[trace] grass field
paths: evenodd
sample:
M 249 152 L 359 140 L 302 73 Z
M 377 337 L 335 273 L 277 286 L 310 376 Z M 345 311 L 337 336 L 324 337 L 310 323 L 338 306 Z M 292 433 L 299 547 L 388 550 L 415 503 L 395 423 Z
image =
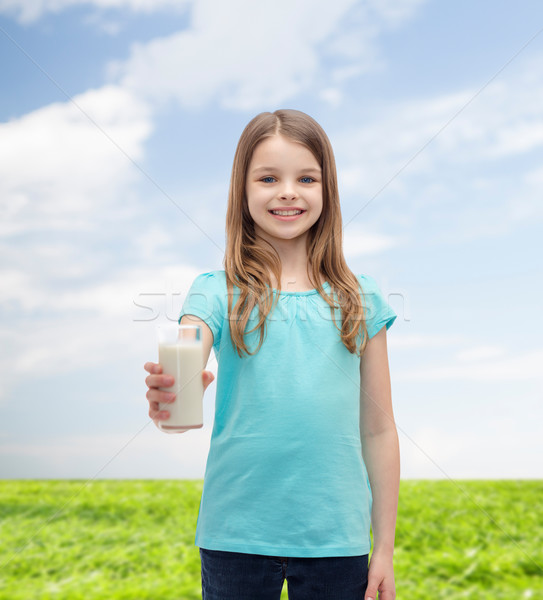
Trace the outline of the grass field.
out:
M 193 545 L 202 481 L 139 480 L 57 481 L 0 481 L 0 600 L 174 600 L 201 599 L 198 549 Z M 401 481 L 395 557 L 397 600 L 411 600 L 424 597 L 434 600 L 478 599 L 543 600 L 543 481 L 408 481 Z

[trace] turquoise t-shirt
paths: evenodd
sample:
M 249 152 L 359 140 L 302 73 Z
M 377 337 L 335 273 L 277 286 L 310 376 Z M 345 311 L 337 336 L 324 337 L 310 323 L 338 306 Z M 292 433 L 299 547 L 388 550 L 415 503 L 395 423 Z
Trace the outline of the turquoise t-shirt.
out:
M 316 290 L 301 292 L 281 292 L 278 304 L 267 319 L 267 335 L 259 352 L 253 356 L 240 358 L 231 342 L 229 329 L 226 279 L 224 270 L 200 274 L 194 281 L 183 305 L 181 315 L 192 314 L 206 322 L 213 333 L 213 348 L 218 365 L 215 416 L 196 531 L 196 545 L 207 549 L 280 556 L 303 557 L 350 556 L 368 554 L 370 549 L 371 488 L 362 456 L 359 425 L 360 395 L 360 359 L 346 349 L 332 319 L 329 306 Z M 397 316 L 386 302 L 373 278 L 360 274 L 359 278 L 365 295 L 368 336 L 373 337 L 383 326 L 390 327 Z M 256 349 L 260 337 L 258 330 L 246 336 L 250 351 Z M 257 313 L 255 307 L 247 328 L 255 327 Z M 327 281 L 323 287 L 328 294 L 331 286 Z M 235 287 L 234 304 L 240 291 Z

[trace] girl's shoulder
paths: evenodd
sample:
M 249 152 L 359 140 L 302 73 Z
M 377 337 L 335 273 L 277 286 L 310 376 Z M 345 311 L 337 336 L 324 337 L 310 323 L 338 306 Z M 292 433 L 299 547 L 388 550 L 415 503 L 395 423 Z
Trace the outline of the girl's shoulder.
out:
M 215 270 L 199 274 L 194 280 L 194 284 L 198 284 L 202 285 L 213 286 L 221 287 L 226 285 L 226 276 L 224 270 Z
M 374 277 L 367 274 L 358 274 L 357 277 L 358 280 L 363 292 L 379 290 L 379 287 Z
M 374 277 L 366 274 L 361 274 L 357 276 L 363 294 L 364 302 L 367 305 L 373 306 L 375 310 L 379 310 L 388 303 L 379 284 Z
M 193 280 L 188 293 L 188 296 L 192 298 L 199 297 L 204 297 L 210 300 L 213 298 L 220 298 L 221 300 L 226 297 L 227 291 L 225 271 L 216 270 L 198 274 Z

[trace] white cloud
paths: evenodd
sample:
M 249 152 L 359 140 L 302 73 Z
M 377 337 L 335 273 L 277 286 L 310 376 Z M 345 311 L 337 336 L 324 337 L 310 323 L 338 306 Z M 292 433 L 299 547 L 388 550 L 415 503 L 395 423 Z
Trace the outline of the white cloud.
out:
M 54 229 L 71 231 L 92 228 L 91 220 L 102 217 L 101 211 L 112 213 L 120 208 L 131 184 L 135 182 L 139 174 L 132 161 L 140 161 L 143 157 L 143 144 L 150 134 L 152 127 L 148 108 L 128 91 L 114 86 L 107 86 L 98 90 L 91 90 L 74 97 L 74 102 L 56 103 L 34 111 L 22 117 L 0 125 L 0 209 L 2 216 L 0 235 Z
M 509 357 L 503 357 L 499 354 L 500 358 L 480 357 L 476 360 L 463 360 L 458 364 L 450 364 L 439 366 L 425 364 L 423 368 L 409 368 L 409 370 L 397 371 L 395 378 L 402 381 L 434 382 L 439 381 L 472 381 L 493 382 L 540 380 L 543 376 L 540 368 L 543 361 L 543 351 L 536 350 L 521 355 Z
M 533 167 L 532 157 L 543 151 L 543 114 L 539 108 L 543 103 L 542 55 L 523 62 L 519 57 L 515 70 L 507 71 L 479 94 L 477 87 L 431 98 L 392 103 L 373 112 L 368 123 L 333 136 L 341 180 L 346 198 L 355 198 L 358 204 L 364 206 L 360 198 L 372 199 L 370 210 L 381 205 L 383 218 L 405 229 L 417 226 L 427 229 L 427 239 L 439 243 L 455 243 L 459 240 L 507 234 L 515 224 L 543 217 L 543 205 L 540 201 L 541 172 Z M 524 163 L 518 158 L 524 156 L 528 159 Z
M 0 304 L 4 317 L 4 325 L 0 330 L 0 359 L 2 363 L 2 388 L 0 392 L 0 405 L 12 401 L 13 387 L 26 380 L 35 381 L 52 373 L 68 375 L 79 370 L 99 367 L 124 369 L 129 373 L 149 360 L 156 360 L 156 326 L 161 322 L 177 320 L 184 299 L 191 283 L 200 271 L 190 266 L 177 265 L 158 268 L 118 269 L 107 277 L 94 282 L 88 281 L 67 287 L 55 286 L 54 281 L 41 281 L 31 272 L 27 273 L 12 271 L 0 272 L 0 279 L 7 284 L 4 288 Z M 208 368 L 215 373 L 216 367 L 211 355 Z M 30 406 L 35 399 L 32 395 L 28 400 Z
M 526 174 L 526 179 L 527 183 L 539 186 L 543 185 L 543 167 L 541 167 L 531 171 Z
M 477 420 L 478 416 L 469 415 L 463 427 L 453 430 L 450 423 L 441 420 L 436 416 L 431 423 L 421 426 L 412 432 L 399 432 L 401 459 L 401 478 L 457 479 L 480 478 L 498 479 L 507 478 L 541 478 L 542 474 L 540 455 L 541 451 L 540 435 L 536 425 L 526 425 L 526 416 L 521 412 L 520 407 L 541 404 L 533 399 L 527 398 L 517 402 L 517 412 L 505 415 L 486 415 L 483 429 Z M 458 482 L 461 489 L 463 482 Z
M 398 335 L 391 338 L 389 346 L 393 344 L 395 348 L 404 348 L 408 349 L 415 348 L 449 348 L 456 344 L 465 343 L 467 335 L 461 334 L 434 335 Z
M 98 9 L 131 10 L 135 12 L 151 13 L 161 10 L 178 13 L 194 0 L 0 0 L 0 13 L 14 16 L 22 23 L 32 23 L 48 13 L 58 13 L 71 7 L 85 5 Z
M 491 84 L 475 98 L 477 89 L 465 90 L 438 97 L 392 104 L 374 117 L 371 124 L 347 132 L 338 139 L 339 145 L 351 159 L 343 163 L 367 165 L 359 173 L 358 184 L 364 180 L 374 182 L 375 178 L 369 177 L 378 163 L 386 162 L 390 176 L 410 159 L 446 125 L 442 131 L 408 168 L 409 173 L 416 171 L 426 172 L 444 157 L 456 165 L 514 155 L 543 147 L 543 116 L 539 108 L 543 102 L 543 78 L 535 79 L 531 71 L 535 69 L 540 73 L 543 59 L 528 61 L 522 65 L 519 74 Z M 456 116 L 459 111 L 472 99 L 472 103 Z M 377 183 L 373 183 L 372 188 L 377 187 Z M 380 175 L 380 183 L 384 178 Z
M 337 88 L 332 87 L 324 89 L 319 93 L 319 97 L 327 103 L 334 108 L 338 107 L 342 104 L 343 100 L 343 93 Z
M 218 3 L 211 0 L 200 0 L 194 4 L 191 28 L 167 37 L 134 46 L 129 61 L 110 65 L 111 76 L 142 96 L 159 103 L 174 99 L 185 107 L 200 107 L 217 98 L 222 108 L 248 110 L 280 104 L 315 86 L 322 87 L 321 51 L 341 63 L 337 68 L 369 69 L 374 61 L 375 38 L 390 22 L 409 17 L 420 3 L 399 1 L 389 3 L 383 11 L 377 2 L 372 10 L 362 10 L 356 0 L 319 1 L 309 0 L 266 0 L 259 2 L 236 0 L 226 3 Z M 337 102 L 338 90 L 331 96 L 328 90 L 324 100 Z M 343 40 L 352 38 L 357 44 L 349 42 L 347 53 Z
M 76 288 L 64 289 L 45 283 L 37 285 L 32 275 L 14 271 L 1 272 L 0 278 L 8 283 L 2 301 L 5 309 L 23 318 L 19 323 L 16 316 L 13 323 L 18 325 L 2 332 L 2 358 L 7 373 L 14 377 L 30 374 L 38 375 L 47 373 L 61 362 L 65 372 L 96 364 L 107 364 L 121 352 L 125 359 L 143 347 L 137 343 L 144 336 L 153 336 L 156 324 L 160 321 L 177 319 L 183 299 L 198 271 L 191 267 L 178 265 L 174 267 L 126 269 L 98 282 L 89 282 Z M 62 340 L 52 351 L 52 340 Z
M 389 26 L 396 26 L 401 24 L 408 18 L 426 2 L 426 0 L 370 0 L 365 3 L 370 10 L 374 11 L 380 15 L 382 19 L 386 21 Z
M 400 244 L 400 240 L 388 235 L 370 232 L 368 229 L 356 223 L 351 223 L 345 226 L 344 235 L 344 254 L 347 259 L 362 255 L 368 255 L 377 254 L 394 247 Z
M 136 186 L 142 177 L 136 165 L 144 161 L 144 145 L 153 129 L 149 108 L 128 91 L 117 86 L 107 86 L 74 97 L 75 103 L 55 103 L 0 126 L 0 192 L 2 216 L 0 249 L 5 260 L 0 271 L 3 283 L 0 301 L 5 325 L 0 332 L 3 364 L 2 401 L 9 400 L 14 385 L 29 376 L 37 379 L 61 366 L 66 373 L 116 362 L 118 356 L 141 363 L 153 357 L 148 348 L 155 348 L 154 319 L 176 319 L 184 296 L 197 272 L 180 261 L 179 240 L 190 240 L 194 225 L 181 216 L 177 228 L 149 227 Z M 149 311 L 135 304 L 142 293 Z M 195 221 L 208 223 L 202 214 L 195 214 Z
M 141 426 L 131 431 L 117 433 L 56 435 L 55 439 L 26 443 L 6 439 L 0 442 L 0 454 L 3 458 L 0 478 L 21 478 L 37 477 L 91 479 L 100 478 L 203 478 L 211 433 L 209 426 L 183 434 L 165 434 L 157 430 L 153 423 L 145 419 L 145 410 L 139 406 L 133 410 L 141 414 Z
M 369 196 L 375 193 L 395 175 L 435 134 L 461 105 L 469 100 L 470 92 L 466 92 L 441 98 L 391 105 L 373 118 L 371 123 L 358 128 L 354 127 L 342 134 L 335 134 L 336 152 L 340 166 L 342 184 L 347 193 L 357 192 Z M 423 152 L 409 167 L 409 173 L 431 170 L 436 158 L 434 146 L 431 151 Z M 392 182 L 394 186 L 403 186 L 404 174 L 398 179 Z
M 459 351 L 456 355 L 456 359 L 460 361 L 479 361 L 487 359 L 493 359 L 504 355 L 506 351 L 505 347 L 500 345 L 484 345 L 482 346 L 477 346 Z

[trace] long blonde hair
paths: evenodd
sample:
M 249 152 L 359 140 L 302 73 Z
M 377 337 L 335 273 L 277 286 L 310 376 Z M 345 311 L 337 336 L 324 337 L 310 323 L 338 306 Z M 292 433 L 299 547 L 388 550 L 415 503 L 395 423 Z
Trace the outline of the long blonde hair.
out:
M 278 110 L 273 113 L 265 112 L 258 115 L 249 122 L 242 133 L 235 153 L 230 184 L 226 223 L 226 247 L 224 262 L 228 294 L 228 314 L 232 342 L 241 358 L 243 353 L 254 355 L 260 348 L 266 336 L 266 318 L 278 301 L 279 293 L 273 300 L 271 273 L 277 282 L 281 282 L 281 261 L 275 249 L 265 240 L 257 239 L 253 220 L 249 212 L 246 191 L 247 172 L 255 147 L 267 137 L 279 134 L 308 148 L 317 160 L 322 170 L 323 206 L 319 219 L 309 230 L 307 239 L 308 273 L 311 282 L 330 307 L 332 318 L 343 343 L 350 352 L 361 356 L 367 344 L 367 332 L 364 307 L 360 295 L 363 291 L 356 277 L 346 264 L 342 247 L 342 222 L 334 154 L 328 137 L 319 124 L 305 113 L 294 110 Z M 256 351 L 250 352 L 243 336 L 260 328 L 260 339 Z M 256 305 L 259 312 L 258 322 L 254 328 L 245 333 L 248 320 Z M 321 275 L 330 283 L 332 293 L 337 293 L 339 302 L 326 293 L 321 284 Z M 241 294 L 233 307 L 233 285 L 239 288 Z M 341 328 L 336 324 L 335 309 L 341 309 Z M 362 335 L 362 344 L 358 347 L 357 336 Z

